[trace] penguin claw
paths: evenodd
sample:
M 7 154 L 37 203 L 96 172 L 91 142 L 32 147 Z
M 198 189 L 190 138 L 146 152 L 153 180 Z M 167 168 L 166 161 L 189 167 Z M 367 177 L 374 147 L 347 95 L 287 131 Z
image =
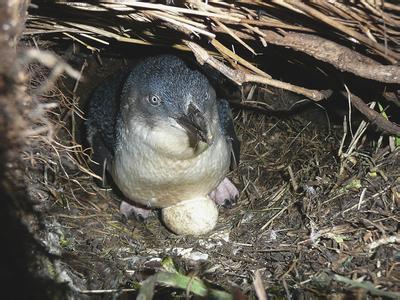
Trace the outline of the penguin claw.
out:
M 120 212 L 127 220 L 131 218 L 132 216 L 139 222 L 145 222 L 153 213 L 151 209 L 148 209 L 133 205 L 130 204 L 124 201 L 122 201 L 120 205 Z
M 210 198 L 214 200 L 214 201 L 217 205 L 221 205 L 227 208 L 231 208 L 237 201 L 239 197 L 239 192 L 238 190 L 232 182 L 227 178 L 226 178 L 217 186 L 218 187 L 209 194 Z

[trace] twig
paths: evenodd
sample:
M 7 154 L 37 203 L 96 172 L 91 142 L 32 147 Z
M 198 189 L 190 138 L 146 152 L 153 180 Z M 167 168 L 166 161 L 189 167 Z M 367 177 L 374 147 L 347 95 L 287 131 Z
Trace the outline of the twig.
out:
M 256 270 L 254 276 L 253 283 L 256 294 L 259 300 L 266 300 L 268 299 L 261 277 L 260 270 Z
M 393 299 L 400 299 L 400 293 L 385 291 L 377 288 L 370 282 L 361 282 L 354 280 L 348 278 L 340 275 L 335 275 L 334 274 L 333 279 L 339 282 L 344 283 L 350 285 L 351 288 L 360 288 L 364 289 L 373 295 L 387 297 Z
M 293 188 L 294 191 L 297 191 L 299 187 L 292 168 L 290 164 L 287 168 L 288 170 L 289 176 L 290 174 L 291 181 Z
M 312 90 L 297 86 L 291 84 L 257 75 L 246 73 L 240 70 L 231 69 L 223 63 L 208 54 L 207 50 L 206 50 L 197 44 L 189 41 L 185 41 L 185 43 L 193 52 L 198 62 L 202 65 L 206 63 L 216 69 L 237 84 L 240 85 L 247 82 L 255 82 L 263 84 L 269 85 L 287 90 L 296 93 L 301 94 L 315 101 L 319 101 L 325 99 L 330 95 L 331 91 L 322 91 Z
M 370 251 L 374 250 L 374 249 L 383 245 L 398 243 L 400 243 L 400 234 L 396 234 L 398 235 L 389 236 L 381 238 L 373 242 L 367 246 L 369 250 Z
M 211 43 L 223 56 L 227 56 L 238 62 L 238 63 L 251 70 L 257 74 L 264 76 L 268 78 L 272 77 L 266 73 L 255 66 L 232 51 L 227 48 L 217 40 L 215 39 L 211 41 Z
M 349 97 L 351 97 L 351 102 L 354 107 L 355 107 L 374 124 L 384 132 L 384 133 L 397 136 L 400 135 L 400 126 L 392 122 L 385 118 L 375 110 L 369 108 L 367 104 L 357 96 L 353 94 L 350 94 Z M 346 96 L 345 92 L 342 93 Z
M 232 17 L 228 14 L 218 14 L 210 12 L 190 9 L 160 4 L 149 3 L 143 2 L 139 2 L 135 0 L 102 0 L 101 3 L 109 3 L 124 4 L 131 7 L 141 8 L 152 9 L 163 11 L 167 11 L 180 13 L 200 16 L 207 17 L 211 17 L 228 20 L 236 22 L 240 22 L 241 19 L 236 17 Z
M 293 203 L 291 203 L 284 207 L 278 212 L 269 220 L 268 221 L 268 222 L 261 227 L 260 231 L 264 231 L 271 223 L 290 207 Z
M 80 29 L 105 36 L 109 38 L 115 39 L 116 41 L 135 44 L 144 45 L 153 45 L 164 46 L 161 44 L 159 44 L 151 42 L 136 38 L 121 36 L 123 35 L 116 34 L 107 30 L 93 26 L 78 23 L 70 22 L 64 22 L 67 24 L 74 27 L 80 28 Z M 181 50 L 187 50 L 187 47 L 186 47 L 182 45 L 172 45 L 171 47 Z
M 253 48 L 252 48 L 245 42 L 232 30 L 225 25 L 217 19 L 213 19 L 215 23 L 219 26 L 228 34 L 234 39 L 237 41 L 254 55 L 258 55 L 257 54 Z
M 317 59 L 331 64 L 339 70 L 349 72 L 361 77 L 378 81 L 389 83 L 400 83 L 400 67 L 395 65 L 382 65 L 377 63 L 373 60 L 353 50 L 334 42 L 315 35 L 291 32 L 286 32 L 282 35 L 276 33 L 272 31 L 262 31 L 266 34 L 263 36 L 268 43 L 292 48 L 292 49 L 303 52 Z
M 77 80 L 80 76 L 80 72 L 74 69 L 69 65 L 59 58 L 58 58 L 53 54 L 52 53 L 31 48 L 31 49 L 26 50 L 25 55 L 26 56 L 25 60 L 36 60 L 47 67 L 53 69 L 53 70 L 57 68 L 56 77 L 61 73 L 65 71 L 67 74 Z
M 302 11 L 316 19 L 319 20 L 335 29 L 336 29 L 365 44 L 389 61 L 394 65 L 400 58 L 400 54 L 396 53 L 393 51 L 367 38 L 359 33 L 331 18 L 325 15 L 319 11 L 306 4 L 296 0 L 285 0 L 296 8 Z
M 138 290 L 132 289 L 99 289 L 97 290 L 80 290 L 79 292 L 83 294 L 93 295 L 94 294 L 107 294 L 121 292 L 134 292 Z
M 156 18 L 158 18 L 166 22 L 168 22 L 174 25 L 196 33 L 202 34 L 212 39 L 215 38 L 215 34 L 211 33 L 206 30 L 199 28 L 187 23 L 166 16 L 162 14 L 160 14 L 153 12 L 149 12 L 147 13 Z

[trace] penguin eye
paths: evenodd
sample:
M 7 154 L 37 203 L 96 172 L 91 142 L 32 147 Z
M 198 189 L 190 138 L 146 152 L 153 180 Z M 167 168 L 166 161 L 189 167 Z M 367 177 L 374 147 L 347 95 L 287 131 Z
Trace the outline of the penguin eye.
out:
M 156 106 L 160 105 L 162 101 L 161 100 L 158 96 L 154 95 L 151 95 L 148 99 L 149 103 L 154 106 Z

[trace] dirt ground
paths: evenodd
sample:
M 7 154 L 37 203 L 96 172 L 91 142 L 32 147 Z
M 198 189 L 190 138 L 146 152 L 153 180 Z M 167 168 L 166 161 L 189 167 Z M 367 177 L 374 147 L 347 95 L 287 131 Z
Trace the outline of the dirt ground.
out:
M 178 272 L 191 277 L 196 276 L 214 288 L 236 293 L 235 299 L 255 298 L 254 279 L 259 277 L 270 298 L 314 299 L 319 297 L 334 299 L 376 297 L 396 298 L 400 290 L 399 208 L 400 204 L 400 149 L 390 150 L 388 138 L 366 132 L 357 140 L 358 123 L 346 129 L 338 122 L 327 123 L 324 110 L 318 109 L 310 116 L 295 115 L 283 118 L 259 112 L 234 108 L 235 126 L 242 145 L 240 166 L 228 176 L 241 188 L 240 200 L 231 208 L 219 208 L 220 215 L 217 227 L 210 234 L 200 237 L 181 237 L 168 232 L 156 215 L 143 224 L 133 219 L 126 220 L 121 217 L 118 208 L 121 199 L 114 191 L 99 188 L 89 173 L 80 144 L 79 127 L 84 117 L 81 103 L 90 89 L 90 83 L 76 83 L 64 78 L 59 81 L 59 86 L 39 97 L 42 104 L 47 103 L 45 114 L 52 130 L 32 137 L 29 150 L 24 153 L 26 164 L 26 178 L 29 183 L 31 197 L 36 201 L 36 208 L 42 212 L 43 226 L 35 233 L 51 253 L 57 255 L 57 280 L 68 283 L 80 295 L 94 295 L 104 298 L 135 298 L 140 283 L 154 273 L 165 270 L 168 259 L 172 259 Z M 37 66 L 31 66 L 31 87 L 34 92 L 46 81 L 49 72 Z M 159 287 L 156 293 L 160 299 L 187 297 L 185 289 Z M 68 61 L 87 78 L 94 67 L 98 77 L 104 76 L 105 72 L 90 64 L 82 69 L 84 59 L 74 60 Z

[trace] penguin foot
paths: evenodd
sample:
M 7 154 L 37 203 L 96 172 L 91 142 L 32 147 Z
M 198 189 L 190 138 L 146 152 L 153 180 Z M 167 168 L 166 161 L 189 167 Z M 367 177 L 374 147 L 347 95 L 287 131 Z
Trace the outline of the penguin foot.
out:
M 129 219 L 132 215 L 138 222 L 143 222 L 150 217 L 153 213 L 151 209 L 149 209 L 133 205 L 130 204 L 124 201 L 122 201 L 120 205 L 120 213 L 127 219 Z
M 212 191 L 209 195 L 210 197 L 216 204 L 221 205 L 228 208 L 232 207 L 236 202 L 239 197 L 239 192 L 238 190 L 232 182 L 227 178 L 225 178 L 217 187 L 216 189 Z

